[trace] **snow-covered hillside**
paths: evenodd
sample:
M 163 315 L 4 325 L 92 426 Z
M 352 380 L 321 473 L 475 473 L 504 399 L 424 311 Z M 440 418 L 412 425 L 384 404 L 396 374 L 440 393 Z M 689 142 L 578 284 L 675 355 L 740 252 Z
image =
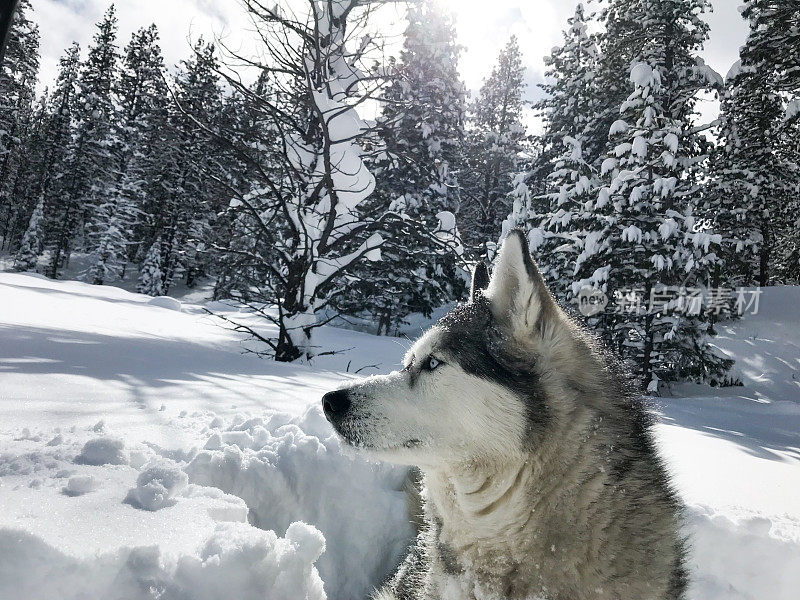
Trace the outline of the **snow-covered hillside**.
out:
M 323 327 L 316 340 L 326 348 L 346 351 L 317 361 L 314 367 L 279 364 L 242 353 L 244 341 L 197 305 L 159 300 L 113 288 L 52 281 L 32 275 L 0 273 L 0 598 L 18 600 L 53 598 L 270 599 L 321 598 L 359 600 L 393 568 L 414 533 L 405 521 L 404 470 L 368 463 L 341 448 L 318 409 L 320 395 L 354 373 L 388 372 L 398 364 L 408 342 Z M 751 599 L 794 600 L 800 587 L 800 299 L 800 288 L 773 288 L 764 291 L 759 314 L 720 329 L 719 346 L 735 358 L 745 386 L 718 390 L 696 386 L 678 386 L 675 397 L 657 400 L 659 442 L 687 506 L 686 528 L 692 545 L 693 600 Z M 236 310 L 217 303 L 212 309 L 232 313 Z

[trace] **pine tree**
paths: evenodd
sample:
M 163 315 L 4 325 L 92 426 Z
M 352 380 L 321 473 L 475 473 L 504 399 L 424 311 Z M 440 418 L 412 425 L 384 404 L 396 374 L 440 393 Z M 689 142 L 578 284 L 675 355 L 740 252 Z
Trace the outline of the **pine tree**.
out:
M 439 237 L 434 233 L 440 226 L 440 216 L 446 220 L 459 209 L 460 200 L 458 176 L 462 165 L 466 92 L 458 72 L 459 47 L 456 43 L 453 17 L 435 2 L 427 0 L 411 5 L 400 60 L 394 63 L 394 76 L 380 97 L 382 109 L 375 145 L 381 150 L 369 163 L 376 176 L 376 191 L 358 208 L 366 219 L 390 211 L 384 222 L 385 241 L 381 251 L 382 261 L 362 265 L 352 274 L 351 293 L 338 299 L 337 308 L 344 313 L 369 313 L 378 323 L 378 332 L 387 333 L 402 324 L 408 314 L 416 312 L 428 315 L 437 307 L 462 295 L 465 284 L 457 269 L 459 241 L 454 235 Z
M 592 18 L 586 14 L 582 4 L 578 4 L 574 14 L 567 22 L 568 27 L 564 32 L 564 44 L 553 49 L 550 57 L 545 57 L 546 75 L 553 82 L 540 85 L 546 97 L 535 105 L 544 125 L 542 163 L 552 163 L 553 158 L 563 154 L 563 141 L 567 136 L 579 141 L 586 161 L 590 166 L 595 163 L 605 147 L 608 129 L 603 130 L 597 122 L 601 101 L 597 83 L 600 55 L 595 37 L 588 33 Z M 552 170 L 548 165 L 543 169 L 548 172 Z
M 784 220 L 784 225 L 780 234 L 778 245 L 781 250 L 776 266 L 776 275 L 783 284 L 800 285 L 800 201 L 796 194 L 789 197 L 790 205 Z M 792 175 L 795 185 L 800 185 L 800 176 L 797 172 L 800 153 L 800 98 L 800 89 L 794 95 L 795 99 L 789 102 L 786 113 L 786 119 L 783 126 L 784 140 L 782 146 L 783 160 L 790 162 L 791 169 L 788 173 Z
M 220 117 L 219 129 L 233 135 L 247 148 L 252 158 L 247 160 L 235 152 L 223 151 L 219 162 L 232 197 L 244 196 L 262 180 L 261 169 L 269 171 L 279 166 L 271 157 L 280 152 L 281 140 L 280 135 L 259 109 L 258 100 L 278 101 L 266 72 L 262 73 L 245 93 L 236 87 L 225 100 Z M 216 278 L 214 289 L 214 299 L 239 297 L 246 302 L 254 301 L 248 291 L 254 283 L 268 281 L 271 276 L 263 258 L 273 252 L 277 231 L 260 227 L 260 222 L 239 203 L 235 202 L 219 215 L 209 244 L 213 272 Z
M 30 203 L 24 196 L 22 173 L 26 166 L 26 147 L 33 124 L 35 90 L 39 65 L 39 29 L 28 17 L 31 7 L 29 0 L 19 0 L 9 35 L 5 59 L 0 69 L 0 237 L 2 241 L 0 248 L 6 248 L 17 242 L 30 214 Z
M 14 267 L 16 271 L 28 271 L 35 270 L 42 247 L 42 232 L 44 205 L 44 197 L 41 197 L 38 202 L 31 217 L 26 231 L 19 249 L 16 253 Z
M 383 95 L 382 125 L 380 135 L 385 147 L 387 164 L 376 165 L 395 198 L 402 196 L 409 211 L 418 208 L 433 214 L 440 210 L 458 211 L 458 189 L 454 176 L 462 163 L 466 91 L 458 73 L 460 47 L 456 44 L 453 17 L 432 0 L 424 0 L 409 8 L 403 48 L 400 53 L 399 75 L 387 87 Z
M 193 56 L 183 63 L 183 69 L 177 74 L 175 82 L 177 104 L 171 108 L 168 127 L 172 143 L 165 145 L 157 152 L 160 165 L 157 179 L 164 190 L 153 199 L 161 204 L 149 207 L 150 214 L 154 214 L 153 234 L 162 237 L 162 269 L 165 294 L 178 274 L 186 275 L 187 283 L 191 284 L 195 274 L 203 269 L 201 241 L 207 237 L 216 212 L 222 209 L 215 185 L 215 164 L 219 151 L 213 135 L 197 124 L 201 122 L 213 129 L 217 129 L 222 107 L 222 92 L 219 82 L 219 67 L 215 46 L 200 39 L 194 49 Z
M 724 286 L 717 251 L 721 235 L 692 231 L 700 205 L 700 186 L 708 146 L 693 122 L 698 92 L 720 87 L 720 78 L 697 56 L 709 31 L 701 15 L 710 8 L 706 0 L 611 0 L 601 12 L 606 28 L 600 39 L 604 52 L 598 55 L 592 48 L 580 6 L 571 23 L 564 48 L 555 50 L 551 62 L 555 69 L 552 99 L 548 101 L 556 121 L 544 160 L 554 162 L 543 210 L 532 210 L 535 224 L 528 236 L 555 278 L 554 289 L 567 301 L 575 299 L 583 286 L 597 287 L 620 300 L 637 299 L 638 310 L 607 311 L 588 320 L 590 325 L 598 327 L 609 344 L 635 366 L 647 388 L 657 390 L 659 381 L 689 379 L 723 382 L 729 362 L 716 355 L 706 343 L 714 318 L 702 302 L 699 311 L 685 311 L 686 290 L 698 290 L 706 301 L 710 286 Z M 655 302 L 673 290 L 677 298 L 671 304 Z M 567 151 L 554 160 L 556 144 L 560 137 Z M 607 144 L 601 144 L 601 132 L 608 132 Z
M 574 297 L 571 285 L 578 257 L 582 251 L 586 235 L 586 219 L 592 216 L 586 211 L 598 188 L 599 154 L 606 144 L 607 132 L 597 131 L 602 124 L 598 112 L 601 108 L 596 81 L 599 61 L 599 53 L 596 42 L 589 33 L 589 20 L 584 11 L 583 4 L 579 4 L 564 33 L 564 45 L 555 48 L 546 62 L 552 83 L 541 86 L 548 96 L 536 105 L 544 121 L 545 129 L 541 142 L 544 148 L 527 180 L 540 182 L 545 190 L 530 205 L 527 215 L 531 248 L 556 297 L 564 303 L 570 303 Z
M 164 294 L 163 289 L 163 275 L 161 267 L 161 239 L 157 238 L 153 243 L 148 251 L 144 261 L 141 267 L 137 288 L 138 293 L 154 296 L 160 296 Z
M 728 75 L 728 88 L 723 98 L 720 134 L 721 143 L 713 164 L 714 184 L 706 199 L 709 207 L 717 216 L 719 225 L 726 235 L 725 252 L 726 264 L 743 285 L 768 285 L 775 280 L 777 263 L 784 248 L 791 257 L 793 235 L 796 225 L 789 217 L 799 211 L 796 190 L 800 178 L 790 124 L 786 118 L 786 94 L 800 90 L 800 77 L 795 59 L 800 55 L 798 32 L 800 18 L 794 7 L 764 0 L 746 2 L 742 15 L 750 21 L 750 35 L 740 54 L 741 59 Z
M 512 191 L 513 179 L 519 170 L 526 134 L 522 121 L 524 82 L 524 68 L 517 38 L 513 35 L 500 54 L 497 63 L 490 76 L 484 83 L 477 98 L 471 107 L 466 169 L 462 178 L 463 200 L 461 211 L 466 238 L 469 245 L 476 248 L 477 256 L 488 258 L 488 244 L 496 240 L 500 232 L 502 220 L 509 211 L 507 196 Z
M 591 207 L 595 215 L 594 223 L 585 236 L 584 249 L 578 260 L 574 294 L 584 285 L 600 288 L 619 301 L 617 313 L 604 313 L 597 320 L 607 339 L 618 352 L 636 366 L 644 384 L 652 391 L 658 390 L 658 381 L 690 380 L 724 382 L 731 362 L 716 355 L 707 345 L 706 337 L 711 330 L 707 302 L 711 272 L 718 260 L 715 249 L 722 240 L 719 234 L 692 231 L 695 218 L 692 205 L 685 200 L 697 192 L 685 169 L 692 164 L 693 147 L 681 144 L 686 122 L 671 117 L 659 100 L 664 98 L 660 71 L 643 62 L 633 66 L 630 76 L 635 89 L 623 107 L 621 119 L 612 126 L 611 151 L 604 164 L 604 185 Z
M 119 143 L 115 150 L 119 174 L 115 191 L 135 217 L 129 228 L 126 257 L 129 262 L 135 260 L 138 254 L 145 251 L 157 234 L 155 224 L 164 193 L 160 168 L 175 142 L 169 128 L 169 112 L 171 100 L 164 76 L 165 69 L 156 26 L 152 25 L 135 32 L 126 48 L 116 87 L 120 118 L 117 126 Z
M 70 160 L 67 169 L 67 179 L 64 183 L 62 204 L 71 208 L 65 211 L 71 223 L 77 218 L 77 230 L 63 228 L 53 247 L 49 271 L 50 277 L 57 277 L 60 269 L 70 256 L 72 239 L 78 234 L 91 250 L 100 246 L 102 236 L 97 235 L 102 226 L 102 219 L 107 218 L 108 211 L 98 212 L 98 208 L 104 205 L 108 198 L 115 173 L 115 166 L 111 149 L 114 143 L 114 130 L 115 110 L 112 93 L 117 71 L 119 55 L 116 44 L 117 20 L 113 3 L 97 25 L 97 31 L 79 76 L 77 98 L 73 109 L 76 123 L 70 146 Z
M 71 174 L 69 170 L 71 162 L 71 146 L 77 97 L 77 84 L 80 66 L 80 50 L 77 43 L 73 43 L 61 58 L 59 64 L 59 73 L 54 91 L 49 98 L 42 135 L 41 162 L 39 166 L 38 188 L 46 201 L 46 229 L 45 244 L 51 253 L 51 262 L 48 272 L 50 277 L 57 277 L 62 257 L 66 251 L 79 221 L 79 207 L 77 199 L 70 194 Z
M 163 61 L 158 43 L 158 32 L 154 25 L 135 32 L 125 51 L 125 55 L 114 88 L 117 110 L 112 127 L 112 158 L 114 169 L 105 189 L 100 195 L 101 201 L 94 218 L 94 237 L 96 244 L 93 254 L 93 263 L 87 273 L 88 279 L 96 285 L 121 277 L 127 261 L 131 257 L 138 218 L 146 189 L 154 171 L 152 146 L 164 132 L 158 129 L 166 124 L 168 92 L 163 77 Z

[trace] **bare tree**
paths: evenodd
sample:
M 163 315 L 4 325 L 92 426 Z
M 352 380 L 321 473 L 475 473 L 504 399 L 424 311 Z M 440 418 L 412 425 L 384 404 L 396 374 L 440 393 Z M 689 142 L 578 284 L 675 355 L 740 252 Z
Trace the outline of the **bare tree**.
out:
M 218 242 L 217 249 L 235 264 L 235 275 L 227 277 L 225 295 L 247 303 L 277 327 L 266 332 L 236 324 L 268 345 L 276 360 L 287 361 L 316 355 L 311 333 L 331 318 L 332 298 L 346 291 L 348 273 L 361 261 L 380 259 L 383 223 L 397 216 L 379 207 L 365 212 L 363 201 L 372 193 L 376 181 L 363 162 L 368 147 L 374 145 L 374 128 L 361 119 L 357 110 L 377 100 L 388 75 L 381 62 L 384 55 L 381 37 L 368 32 L 373 10 L 383 2 L 363 0 L 306 0 L 303 15 L 285 4 L 269 6 L 257 0 L 243 0 L 263 45 L 264 56 L 256 61 L 231 52 L 233 58 L 261 71 L 256 85 L 245 85 L 237 75 L 226 74 L 229 83 L 240 97 L 243 109 L 228 130 L 217 132 L 222 142 L 228 145 L 248 171 L 246 183 L 233 176 L 227 182 L 234 198 L 227 215 L 231 223 L 228 239 Z M 439 235 L 436 239 L 443 245 L 450 243 Z

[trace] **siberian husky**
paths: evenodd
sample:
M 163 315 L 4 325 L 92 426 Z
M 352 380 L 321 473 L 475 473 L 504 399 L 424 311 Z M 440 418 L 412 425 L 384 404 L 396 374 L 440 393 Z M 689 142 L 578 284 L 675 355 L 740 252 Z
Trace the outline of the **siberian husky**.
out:
M 579 600 L 673 600 L 682 598 L 685 586 L 684 541 L 679 532 L 680 507 L 650 438 L 648 413 L 615 364 L 565 313 L 554 300 L 529 253 L 524 234 L 516 230 L 506 238 L 490 280 L 485 265 L 475 270 L 469 304 L 461 305 L 430 329 L 406 354 L 403 370 L 384 376 L 371 377 L 323 396 L 324 414 L 344 441 L 378 459 L 420 467 L 425 519 L 417 543 L 388 585 L 374 595 L 375 600 L 479 600 L 516 599 Z

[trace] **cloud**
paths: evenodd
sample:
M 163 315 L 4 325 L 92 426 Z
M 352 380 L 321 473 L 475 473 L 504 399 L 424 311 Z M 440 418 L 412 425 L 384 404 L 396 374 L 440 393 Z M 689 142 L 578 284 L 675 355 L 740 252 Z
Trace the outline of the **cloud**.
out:
M 224 3 L 231 10 L 221 11 L 219 4 L 208 0 L 117 0 L 115 4 L 119 23 L 118 43 L 121 50 L 127 44 L 133 32 L 152 23 L 157 24 L 161 37 L 161 45 L 167 65 L 172 65 L 189 56 L 192 44 L 200 37 L 213 38 L 215 34 L 226 40 L 232 40 L 235 48 L 243 38 L 246 23 L 243 11 L 238 3 Z M 95 24 L 111 4 L 110 0 L 31 0 L 34 11 L 33 17 L 40 27 L 42 57 L 40 75 L 40 87 L 53 86 L 57 74 L 58 58 L 74 40 L 81 44 L 83 56 L 96 31 Z

